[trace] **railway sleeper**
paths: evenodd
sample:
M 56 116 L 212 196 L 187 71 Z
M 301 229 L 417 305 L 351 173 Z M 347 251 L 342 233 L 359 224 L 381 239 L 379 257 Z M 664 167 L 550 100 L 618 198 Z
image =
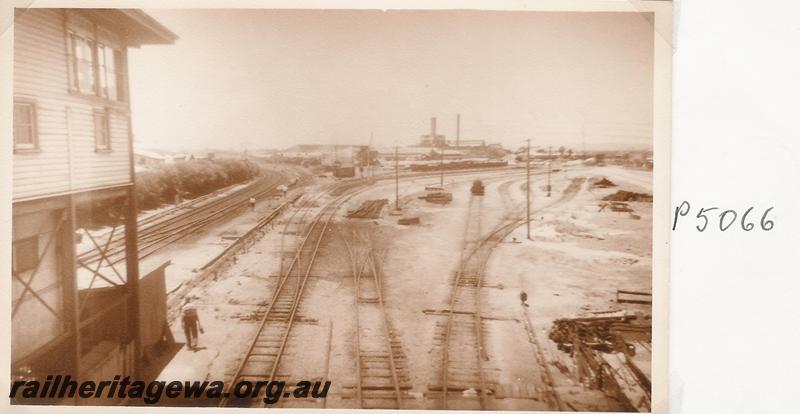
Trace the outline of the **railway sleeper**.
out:
M 342 391 L 340 395 L 342 399 L 352 398 L 356 398 L 357 385 L 348 384 L 341 387 Z M 362 386 L 362 392 L 367 391 L 369 395 L 391 395 L 393 398 L 395 395 L 393 386 L 389 389 L 371 389 L 365 390 Z M 399 385 L 399 389 L 402 391 L 408 391 L 413 389 L 413 387 L 407 384 Z M 401 393 L 401 397 L 406 398 L 414 398 L 405 392 Z
M 371 379 L 382 378 L 393 379 L 393 376 L 391 372 L 391 368 L 385 367 L 387 368 L 381 368 L 363 369 L 362 367 L 361 373 L 362 377 Z
M 269 314 L 270 316 L 277 315 L 289 315 L 291 312 L 291 307 L 290 305 L 282 304 L 276 304 L 278 305 L 273 305 L 273 307 Z
M 380 357 L 369 357 L 359 356 L 359 360 L 363 365 L 368 366 L 384 366 L 388 367 L 390 364 L 390 359 L 388 356 Z
M 278 354 L 276 349 L 272 352 L 254 352 L 250 354 L 247 358 L 247 360 L 256 363 L 270 362 L 274 360 L 274 359 Z
M 275 302 L 272 305 L 271 314 L 272 312 L 281 311 L 288 311 L 292 308 L 293 302 L 292 300 L 287 298 L 288 299 L 279 299 Z
M 447 369 L 449 373 L 454 372 L 472 372 L 477 375 L 478 368 L 476 363 L 474 359 L 466 360 L 457 360 L 451 359 L 448 365 Z M 486 370 L 486 368 L 483 369 Z
M 361 362 L 362 368 L 373 369 L 380 369 L 384 368 L 386 369 L 390 369 L 389 365 L 389 361 L 390 360 L 387 359 L 383 360 L 378 360 L 366 361 L 362 360 Z
M 457 388 L 463 386 L 467 388 L 479 388 L 480 380 L 477 376 L 457 376 L 453 375 L 448 377 L 448 389 L 455 387 Z
M 260 370 L 256 371 L 249 371 L 240 373 L 238 380 L 240 381 L 245 380 L 254 381 L 252 382 L 259 381 L 269 380 L 269 370 Z M 277 378 L 277 374 L 276 376 L 273 379 Z
M 387 376 L 388 377 L 384 377 L 376 378 L 372 377 L 362 378 L 362 385 L 361 383 L 362 390 L 379 389 L 387 389 L 394 390 L 394 383 L 391 377 Z M 407 379 L 398 379 L 399 384 L 398 389 L 412 388 Z
M 388 362 L 390 358 L 388 354 L 385 353 L 381 354 L 366 355 L 363 353 L 359 355 L 361 361 L 370 362 L 374 361 L 379 362 Z M 405 356 L 401 354 L 395 354 L 393 359 L 394 361 L 405 360 Z
M 394 389 L 394 383 L 391 377 L 369 377 L 365 378 L 362 378 L 361 386 L 362 390 L 377 389 Z
M 390 398 L 378 399 L 374 398 L 369 400 L 363 400 L 360 408 L 367 409 L 385 410 L 394 409 L 398 409 L 397 402 L 393 403 L 386 400 L 397 399 L 395 398 Z
M 362 384 L 361 388 L 363 392 L 364 391 L 394 391 L 395 388 L 393 384 L 385 385 L 364 385 Z M 401 384 L 397 387 L 401 390 L 409 390 L 413 388 L 409 385 L 405 384 Z
M 463 383 L 459 384 L 448 384 L 447 389 L 448 393 L 453 392 L 461 392 L 472 389 L 476 391 L 477 393 L 481 393 L 482 389 L 479 385 L 470 383 L 464 384 Z M 428 384 L 428 391 L 442 392 L 443 388 L 441 384 Z M 490 393 L 492 392 L 491 386 L 487 386 L 486 391 Z
M 363 358 L 367 357 L 368 358 L 376 357 L 381 358 L 388 358 L 389 354 L 385 349 L 382 348 L 378 350 L 360 350 L 359 355 Z
M 268 345 L 259 344 L 255 345 L 249 354 L 244 357 L 247 357 L 257 355 L 271 355 L 277 352 L 281 346 L 278 342 L 274 344 Z
M 282 338 L 276 337 L 259 337 L 256 342 L 255 346 L 259 347 L 272 346 L 269 344 L 279 344 L 282 342 Z
M 366 355 L 362 353 L 359 355 L 360 361 L 368 363 L 374 362 L 389 363 L 389 355 L 385 353 L 379 354 Z M 398 361 L 405 360 L 405 355 L 394 355 L 393 361 Z

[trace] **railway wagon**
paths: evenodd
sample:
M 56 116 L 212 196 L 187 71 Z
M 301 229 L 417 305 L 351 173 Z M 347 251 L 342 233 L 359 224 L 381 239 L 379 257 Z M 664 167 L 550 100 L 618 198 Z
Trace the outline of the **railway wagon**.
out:
M 425 188 L 425 195 L 418 198 L 424 200 L 427 202 L 437 204 L 449 204 L 452 200 L 452 193 L 448 192 L 444 188 L 436 186 L 429 186 Z
M 472 169 L 477 168 L 495 168 L 506 167 L 509 163 L 506 161 L 487 161 L 483 162 L 469 161 L 458 161 L 442 164 L 438 163 L 422 164 L 410 164 L 410 170 L 414 172 L 439 171 L 443 169 L 447 170 Z
M 485 191 L 485 188 L 481 180 L 474 180 L 471 189 L 471 193 L 474 195 L 483 196 Z

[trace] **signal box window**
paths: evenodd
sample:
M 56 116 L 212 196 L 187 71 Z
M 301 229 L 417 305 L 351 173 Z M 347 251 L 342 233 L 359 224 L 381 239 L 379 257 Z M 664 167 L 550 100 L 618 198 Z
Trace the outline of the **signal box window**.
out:
M 70 90 L 86 95 L 93 95 L 113 101 L 125 101 L 127 98 L 125 88 L 125 61 L 122 51 L 101 43 L 90 36 L 83 36 L 70 31 L 69 36 L 69 46 Z
M 36 124 L 36 110 L 34 102 L 14 101 L 13 123 L 14 151 L 34 150 L 38 149 L 38 142 Z
M 71 84 L 72 89 L 85 94 L 92 94 L 96 93 L 95 75 L 93 53 L 93 49 L 94 45 L 92 41 L 84 38 L 73 33 L 70 34 L 71 65 L 72 69 Z
M 110 135 L 109 116 L 107 111 L 94 111 L 94 124 L 95 146 L 96 151 L 101 152 L 107 152 L 111 150 L 110 139 Z

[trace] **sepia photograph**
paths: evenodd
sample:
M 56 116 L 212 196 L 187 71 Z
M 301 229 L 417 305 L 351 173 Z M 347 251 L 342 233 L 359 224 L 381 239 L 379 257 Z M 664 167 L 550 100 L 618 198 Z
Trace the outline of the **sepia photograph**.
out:
M 563 1 L 497 9 L 411 3 L 406 9 L 302 3 L 290 8 L 100 8 L 15 8 L 13 15 L 13 138 L 3 142 L 11 154 L 10 306 L 4 319 L 10 330 L 9 397 L 12 405 L 45 405 L 619 412 L 666 412 L 669 171 L 671 1 L 596 2 Z

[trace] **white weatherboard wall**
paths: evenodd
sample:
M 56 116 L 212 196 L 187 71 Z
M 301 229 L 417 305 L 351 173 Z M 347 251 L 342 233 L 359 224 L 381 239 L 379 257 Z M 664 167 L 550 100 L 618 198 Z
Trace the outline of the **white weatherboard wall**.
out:
M 691 0 L 681 2 L 676 18 L 677 48 L 674 58 L 673 167 L 673 207 L 685 199 L 695 207 L 718 207 L 742 212 L 753 205 L 756 230 L 744 233 L 738 223 L 722 234 L 716 214 L 704 233 L 694 230 L 696 210 L 681 220 L 672 235 L 671 341 L 671 410 L 676 413 L 798 413 L 800 320 L 800 226 L 797 213 L 800 182 L 800 4 L 790 1 L 727 1 Z M 758 230 L 761 211 L 774 205 L 771 217 L 776 224 L 770 233 Z
M 17 11 L 14 34 L 14 96 L 35 100 L 37 108 L 37 126 L 40 151 L 31 153 L 18 153 L 13 155 L 13 199 L 16 200 L 65 192 L 117 185 L 131 182 L 129 162 L 129 124 L 128 105 L 116 103 L 109 105 L 100 98 L 82 96 L 69 93 L 69 81 L 65 25 L 66 14 L 60 10 L 48 9 L 29 9 Z M 93 110 L 102 110 L 107 106 L 112 106 L 109 113 L 111 136 L 111 152 L 95 152 Z

